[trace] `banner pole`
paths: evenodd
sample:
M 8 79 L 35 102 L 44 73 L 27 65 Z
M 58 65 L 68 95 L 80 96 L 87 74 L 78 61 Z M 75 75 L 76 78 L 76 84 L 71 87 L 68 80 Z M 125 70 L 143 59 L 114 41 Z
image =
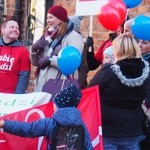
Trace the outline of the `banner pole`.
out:
M 93 15 L 90 15 L 90 23 L 89 36 L 93 37 L 92 36 L 92 32 L 93 28 L 92 30 L 93 26 Z

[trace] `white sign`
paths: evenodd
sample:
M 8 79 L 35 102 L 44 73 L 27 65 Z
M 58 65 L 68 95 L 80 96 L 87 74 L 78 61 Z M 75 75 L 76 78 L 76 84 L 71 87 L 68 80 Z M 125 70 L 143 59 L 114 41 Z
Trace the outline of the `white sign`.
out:
M 4 115 L 8 114 L 22 110 L 29 108 L 30 108 L 44 104 L 48 103 L 50 100 L 52 95 L 48 93 L 44 92 L 32 92 L 34 93 L 24 94 L 8 94 L 0 93 L 0 116 L 4 116 Z
M 93 15 L 97 15 L 99 13 L 100 7 L 106 3 L 108 1 L 106 0 L 76 0 L 76 15 L 79 16 Z

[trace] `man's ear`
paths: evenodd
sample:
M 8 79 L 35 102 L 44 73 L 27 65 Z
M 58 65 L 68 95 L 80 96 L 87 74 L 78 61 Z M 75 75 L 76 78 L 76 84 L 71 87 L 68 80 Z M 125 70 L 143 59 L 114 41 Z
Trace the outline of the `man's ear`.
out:
M 5 30 L 4 26 L 1 26 L 1 34 L 5 33 L 4 32 L 4 28 Z

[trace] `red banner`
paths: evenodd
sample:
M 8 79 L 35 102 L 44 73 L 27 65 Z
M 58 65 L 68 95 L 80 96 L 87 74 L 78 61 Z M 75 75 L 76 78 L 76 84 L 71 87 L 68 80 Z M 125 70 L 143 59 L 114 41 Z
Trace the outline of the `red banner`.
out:
M 82 114 L 82 117 L 90 133 L 92 139 L 92 143 L 94 147 L 94 150 L 103 150 L 102 141 L 101 123 L 100 106 L 100 102 L 98 90 L 98 85 L 94 87 L 88 88 L 82 91 L 83 95 L 82 99 L 78 107 Z M 0 148 L 3 150 L 45 150 L 46 148 L 46 141 L 44 137 L 34 138 L 24 138 L 5 133 L 1 129 L 0 136 Z M 7 119 L 21 121 L 26 121 L 28 122 L 36 120 L 40 118 L 49 117 L 51 117 L 53 113 L 53 103 L 51 102 L 40 106 L 25 110 L 10 114 L 0 118 L 1 119 Z
M 94 147 L 94 150 L 103 150 L 102 134 L 101 115 L 100 101 L 99 92 L 98 86 L 93 86 L 95 87 L 88 88 L 84 90 L 82 90 L 83 96 L 81 101 L 78 107 L 82 114 L 82 118 L 88 129 L 92 139 L 92 143 Z

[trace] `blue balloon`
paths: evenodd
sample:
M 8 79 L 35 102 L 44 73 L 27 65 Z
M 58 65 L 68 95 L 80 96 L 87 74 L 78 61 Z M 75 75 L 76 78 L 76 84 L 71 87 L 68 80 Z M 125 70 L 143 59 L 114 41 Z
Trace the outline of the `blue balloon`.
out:
M 133 8 L 139 5 L 142 1 L 143 0 L 123 0 L 126 5 L 127 8 Z
M 150 40 L 150 17 L 142 15 L 138 15 L 133 21 L 131 27 L 132 32 L 136 38 L 144 40 Z
M 65 75 L 69 75 L 75 71 L 80 66 L 81 62 L 81 55 L 78 49 L 72 46 L 67 46 L 60 50 L 59 54 L 58 52 L 58 60 L 57 58 L 58 67 L 63 74 Z

